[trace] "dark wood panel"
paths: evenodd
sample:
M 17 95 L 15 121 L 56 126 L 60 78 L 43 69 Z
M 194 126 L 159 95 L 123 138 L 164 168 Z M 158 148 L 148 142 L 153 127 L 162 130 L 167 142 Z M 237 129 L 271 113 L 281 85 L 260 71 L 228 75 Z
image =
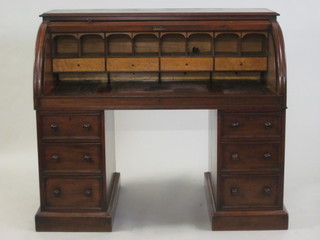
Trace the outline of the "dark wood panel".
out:
M 96 172 L 101 173 L 102 169 L 102 163 L 103 159 L 102 152 L 102 148 L 101 144 L 76 144 L 56 143 L 54 144 L 40 144 L 41 148 L 43 165 L 44 166 L 43 170 L 48 173 L 63 173 L 67 172 L 75 174 Z
M 41 114 L 39 120 L 40 127 L 41 133 L 41 139 L 46 141 L 67 140 L 75 140 L 73 141 L 81 140 L 88 141 L 97 140 L 101 140 L 101 121 L 99 113 L 91 114 L 69 114 L 50 113 L 46 114 Z
M 223 177 L 221 180 L 221 209 L 257 209 L 266 208 L 281 209 L 282 207 L 280 203 L 279 190 L 279 177 L 275 176 L 235 176 L 231 177 Z
M 255 138 L 272 137 L 276 138 L 277 137 L 281 137 L 281 113 L 273 113 L 226 113 L 221 115 L 221 138 Z
M 279 143 L 269 143 L 264 142 L 260 143 L 254 142 L 239 142 L 235 143 L 221 143 L 221 160 L 222 170 L 256 170 L 273 169 L 277 170 L 280 166 L 280 160 L 281 156 L 280 145 Z
M 77 178 L 45 178 L 45 187 L 46 197 L 44 209 L 85 209 L 97 210 L 102 209 L 102 201 L 101 197 L 102 193 L 101 180 L 100 178 L 83 178 L 85 179 Z

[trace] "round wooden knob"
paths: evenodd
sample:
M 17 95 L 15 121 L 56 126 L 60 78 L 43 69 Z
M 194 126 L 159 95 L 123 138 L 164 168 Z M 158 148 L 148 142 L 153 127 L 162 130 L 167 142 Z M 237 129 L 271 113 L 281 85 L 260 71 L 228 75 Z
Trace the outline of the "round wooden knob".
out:
M 60 188 L 56 188 L 55 190 L 54 188 L 53 195 L 57 197 L 61 195 L 61 189 Z
M 92 194 L 92 189 L 89 188 L 84 191 L 84 192 L 86 196 L 91 196 Z
M 50 125 L 50 127 L 53 131 L 57 131 L 58 129 L 58 124 L 53 123 L 53 124 Z
M 92 158 L 90 154 L 84 154 L 83 159 L 87 162 L 91 161 Z
M 239 159 L 239 157 L 238 153 L 232 153 L 231 157 L 233 158 L 231 159 L 235 161 Z
M 91 128 L 91 124 L 87 123 L 85 123 L 84 125 L 83 123 L 83 127 L 85 130 L 89 130 Z
M 263 188 L 263 192 L 266 194 L 270 194 L 271 192 L 271 187 L 270 186 L 266 186 Z
M 233 195 L 237 195 L 239 193 L 239 189 L 236 187 L 232 187 L 230 190 L 231 194 Z
M 271 128 L 272 127 L 272 123 L 270 122 L 265 122 L 264 126 L 266 127 L 264 128 Z
M 265 161 L 266 160 L 270 160 L 271 158 L 271 154 L 269 153 L 265 153 L 264 156 Z
M 234 122 L 230 125 L 234 128 L 240 127 L 238 126 L 240 125 L 239 122 Z
M 52 159 L 56 162 L 58 162 L 60 158 L 61 157 L 57 154 L 53 154 L 52 157 Z

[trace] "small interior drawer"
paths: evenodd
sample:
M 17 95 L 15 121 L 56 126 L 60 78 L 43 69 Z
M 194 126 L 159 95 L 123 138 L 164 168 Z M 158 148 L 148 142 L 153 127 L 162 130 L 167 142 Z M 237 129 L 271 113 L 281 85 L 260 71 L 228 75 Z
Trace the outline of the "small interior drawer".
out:
M 267 58 L 265 57 L 216 57 L 215 60 L 215 70 L 218 71 L 266 71 L 267 69 Z
M 90 72 L 105 71 L 105 58 L 62 58 L 58 59 L 53 59 L 53 72 Z
M 164 71 L 213 71 L 213 58 L 209 57 L 162 57 L 161 60 L 161 70 Z
M 276 112 L 274 113 L 223 113 L 220 115 L 221 133 L 221 138 L 270 138 L 268 137 L 279 138 L 281 135 L 281 114 Z
M 40 128 L 42 141 L 43 140 L 53 141 L 58 140 L 70 140 L 74 141 L 81 140 L 89 141 L 91 140 L 96 141 L 101 139 L 101 117 L 99 113 L 95 113 L 93 114 L 46 114 L 40 115 Z
M 102 159 L 102 150 L 100 144 L 88 144 L 90 143 L 82 144 L 57 143 L 53 144 L 41 144 L 41 155 L 43 166 L 43 171 L 54 172 L 69 172 L 67 171 L 76 172 L 100 172 Z
M 279 143 L 255 143 L 257 142 L 245 143 L 240 142 L 238 143 L 224 143 L 220 144 L 222 161 L 221 160 L 223 170 L 227 170 L 258 169 L 274 169 L 279 168 L 280 164 L 279 162 L 280 156 L 280 147 Z
M 237 209 L 247 209 L 270 208 L 280 208 L 279 187 L 279 176 L 239 176 L 231 177 L 223 177 L 221 184 L 221 207 L 226 209 L 228 208 Z
M 45 181 L 45 207 L 48 209 L 52 208 L 55 209 L 99 209 L 102 207 L 101 204 L 101 183 L 99 178 L 87 178 L 83 179 L 79 178 L 47 178 Z
M 159 71 L 159 59 L 157 58 L 108 58 L 107 61 L 107 71 L 113 72 L 122 71 L 129 71 L 127 72 L 134 71 Z

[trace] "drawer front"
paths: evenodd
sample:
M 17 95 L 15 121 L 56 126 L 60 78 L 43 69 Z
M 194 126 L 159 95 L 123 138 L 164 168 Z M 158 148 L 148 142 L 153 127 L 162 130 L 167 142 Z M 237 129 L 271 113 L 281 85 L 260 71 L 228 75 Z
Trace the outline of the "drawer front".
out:
M 218 71 L 266 71 L 267 69 L 267 58 L 263 57 L 252 57 L 248 58 L 242 57 L 224 57 L 226 58 L 220 57 L 222 58 L 219 57 L 215 58 L 215 70 Z
M 203 57 L 162 57 L 161 60 L 161 70 L 164 71 L 213 71 L 213 58 Z
M 280 150 L 278 143 L 221 143 L 222 169 L 227 170 L 253 169 L 260 169 L 267 168 L 272 169 L 279 168 Z
M 159 58 L 108 58 L 107 61 L 107 71 L 111 71 L 109 72 L 116 71 L 126 71 L 130 72 L 141 71 L 159 71 Z
M 279 190 L 279 177 L 275 176 L 239 176 L 235 177 L 223 177 L 221 185 L 221 207 L 226 209 L 229 208 L 240 208 L 238 209 L 244 208 L 248 209 L 261 208 L 275 208 L 280 207 L 280 201 L 278 192 Z
M 42 140 L 100 140 L 101 136 L 101 124 L 100 120 L 101 116 L 97 112 L 97 114 L 88 115 L 74 114 L 68 114 L 42 115 L 40 119 L 41 123 L 40 124 L 42 136 Z
M 53 59 L 53 72 L 88 72 L 105 71 L 105 58 L 76 58 L 72 59 Z
M 101 184 L 100 179 L 96 178 L 88 178 L 84 179 L 74 178 L 47 178 L 45 181 L 45 207 L 49 209 L 102 209 L 101 192 Z
M 83 172 L 88 171 L 101 171 L 102 153 L 101 144 L 68 144 L 45 144 L 41 145 L 42 151 L 43 170 L 46 171 L 58 172 L 61 171 L 79 171 Z
M 237 138 L 260 137 L 281 137 L 281 114 L 279 113 L 222 113 L 220 118 L 221 130 L 221 138 Z

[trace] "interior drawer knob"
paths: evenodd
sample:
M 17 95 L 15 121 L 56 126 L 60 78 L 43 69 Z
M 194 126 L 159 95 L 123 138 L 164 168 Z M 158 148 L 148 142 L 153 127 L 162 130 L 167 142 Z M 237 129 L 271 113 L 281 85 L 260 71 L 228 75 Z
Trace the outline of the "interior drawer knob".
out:
M 84 192 L 86 196 L 91 196 L 92 194 L 92 190 L 93 189 L 89 188 L 84 191 Z
M 233 158 L 231 159 L 235 161 L 239 159 L 239 157 L 238 153 L 234 153 L 230 156 Z
M 267 121 L 267 123 L 266 121 L 264 125 L 265 127 L 266 128 L 271 128 L 272 127 L 272 123 Z
M 54 196 L 59 197 L 60 196 L 62 191 L 61 190 L 60 188 L 56 188 L 55 190 L 54 188 L 53 194 Z
M 236 187 L 232 187 L 230 190 L 231 194 L 233 195 L 237 195 L 239 193 L 239 189 Z
M 265 161 L 266 160 L 270 160 L 271 158 L 271 154 L 269 153 L 265 153 L 264 156 Z
M 271 192 L 271 187 L 270 186 L 266 186 L 263 188 L 263 192 L 266 194 L 270 194 Z
M 58 129 L 58 124 L 53 123 L 53 124 L 50 125 L 50 127 L 53 131 L 57 131 Z
M 58 154 L 54 154 L 53 153 L 52 158 L 55 162 L 58 162 L 60 160 L 60 156 Z
M 92 158 L 90 154 L 84 154 L 83 159 L 87 162 L 91 161 Z
M 91 128 L 91 124 L 87 123 L 85 123 L 84 125 L 83 123 L 83 128 L 86 130 L 90 130 Z
M 234 128 L 236 128 L 240 126 L 239 122 L 232 122 L 231 126 Z

